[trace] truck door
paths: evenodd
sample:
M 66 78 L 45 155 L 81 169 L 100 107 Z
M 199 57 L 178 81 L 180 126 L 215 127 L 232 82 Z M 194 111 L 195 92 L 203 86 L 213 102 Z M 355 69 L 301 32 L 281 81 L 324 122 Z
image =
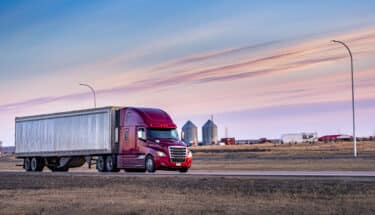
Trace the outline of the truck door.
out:
M 132 154 L 136 154 L 136 140 L 137 142 L 136 135 L 136 131 L 135 126 L 126 126 L 124 130 L 124 154 L 130 155 Z
M 137 159 L 137 150 L 136 146 L 137 140 L 137 134 L 136 127 L 134 124 L 134 117 L 132 112 L 130 111 L 126 111 L 125 114 L 124 123 L 124 127 L 120 130 L 124 131 L 119 135 L 122 135 L 123 141 L 123 143 L 121 147 L 121 151 L 123 160 L 123 164 L 125 168 L 134 168 L 136 167 Z
M 133 153 L 131 152 L 134 152 L 136 145 L 136 133 L 135 135 L 136 129 L 134 124 L 133 126 L 132 119 L 132 113 L 129 111 L 125 111 L 121 112 L 121 118 L 123 121 L 122 125 L 120 129 L 120 153 L 122 154 L 126 154 L 128 155 Z

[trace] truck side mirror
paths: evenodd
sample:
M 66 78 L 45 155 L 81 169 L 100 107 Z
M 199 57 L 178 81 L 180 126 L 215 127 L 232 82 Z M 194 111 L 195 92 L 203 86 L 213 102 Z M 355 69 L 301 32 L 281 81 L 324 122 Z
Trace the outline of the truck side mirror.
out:
M 184 131 L 181 131 L 181 140 L 184 140 Z

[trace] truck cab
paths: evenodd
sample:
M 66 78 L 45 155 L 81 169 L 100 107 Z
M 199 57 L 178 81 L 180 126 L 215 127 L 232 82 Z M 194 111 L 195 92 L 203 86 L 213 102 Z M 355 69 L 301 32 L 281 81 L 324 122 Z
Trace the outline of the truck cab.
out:
M 162 110 L 153 108 L 127 108 L 119 109 L 119 122 L 118 127 L 119 145 L 117 159 L 117 168 L 130 171 L 135 170 L 146 170 L 149 172 L 153 172 L 159 169 L 166 170 L 178 170 L 181 172 L 187 172 L 192 163 L 192 154 L 185 143 L 179 140 L 179 138 L 176 126 L 168 114 Z

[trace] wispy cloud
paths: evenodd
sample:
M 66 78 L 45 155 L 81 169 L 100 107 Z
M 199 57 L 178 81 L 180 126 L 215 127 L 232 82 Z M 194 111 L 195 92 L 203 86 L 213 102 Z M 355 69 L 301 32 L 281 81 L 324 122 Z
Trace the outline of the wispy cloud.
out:
M 265 42 L 257 44 L 236 48 L 231 48 L 223 50 L 214 51 L 206 53 L 201 54 L 197 54 L 182 58 L 182 59 L 175 60 L 172 62 L 168 62 L 156 67 L 151 70 L 155 71 L 186 64 L 194 63 L 207 60 L 214 59 L 219 57 L 223 57 L 229 55 L 240 53 L 244 51 L 256 51 L 259 49 L 267 47 L 282 42 L 280 41 L 268 41 L 270 42 Z
M 298 72 L 307 68 L 313 68 L 321 65 L 324 63 L 333 63 L 347 57 L 340 48 L 327 45 L 328 37 L 324 37 L 286 46 L 273 51 L 262 52 L 260 56 L 254 55 L 250 57 L 246 51 L 255 49 L 259 50 L 281 41 L 273 41 L 236 48 L 232 48 L 205 53 L 200 53 L 193 55 L 164 64 L 159 64 L 149 70 L 142 71 L 138 71 L 139 75 L 135 75 L 133 81 L 125 84 L 113 87 L 104 87 L 97 90 L 97 94 L 117 94 L 138 92 L 152 90 L 174 87 L 188 83 L 197 85 L 215 82 L 225 82 L 236 83 L 237 80 L 252 79 L 260 77 L 268 76 L 272 74 L 282 74 L 286 76 Z M 60 100 L 72 100 L 89 96 L 89 93 L 72 93 L 66 95 L 42 97 L 30 100 L 0 105 L 0 111 L 21 108 L 26 105 L 39 105 L 46 104 Z M 344 34 L 342 38 L 350 41 L 356 55 L 368 55 L 370 52 L 356 51 L 356 47 L 360 47 L 362 43 L 367 41 L 369 45 L 374 44 L 375 35 L 372 28 L 360 32 Z M 167 75 L 163 72 L 163 67 L 172 67 L 178 70 L 180 67 L 183 72 L 171 73 Z M 201 62 L 208 60 L 216 60 L 218 66 L 202 66 Z M 225 57 L 238 54 L 243 60 L 234 62 L 231 58 L 227 59 Z M 197 67 L 187 71 L 184 65 L 189 64 L 193 65 L 197 63 Z M 149 71 L 159 71 L 155 73 Z

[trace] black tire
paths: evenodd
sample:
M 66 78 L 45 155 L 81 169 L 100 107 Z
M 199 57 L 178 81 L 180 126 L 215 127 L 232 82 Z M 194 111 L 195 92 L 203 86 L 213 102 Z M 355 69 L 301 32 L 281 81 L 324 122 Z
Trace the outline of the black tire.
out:
M 105 166 L 106 160 L 104 156 L 99 156 L 96 161 L 96 169 L 100 172 L 105 172 L 106 170 L 106 164 Z
M 105 161 L 105 165 L 106 171 L 111 172 L 117 172 L 120 170 L 117 167 L 116 156 L 112 155 L 114 156 L 107 156 Z
M 182 168 L 178 170 L 182 173 L 184 173 L 188 172 L 188 168 Z
M 25 158 L 24 161 L 24 167 L 25 171 L 31 171 L 31 162 L 30 158 Z
M 42 158 L 33 157 L 31 160 L 31 171 L 37 172 L 42 171 L 44 167 L 44 163 Z
M 152 173 L 154 173 L 156 171 L 155 167 L 155 163 L 153 158 L 150 154 L 149 156 L 147 156 L 145 161 L 145 165 L 147 172 Z

